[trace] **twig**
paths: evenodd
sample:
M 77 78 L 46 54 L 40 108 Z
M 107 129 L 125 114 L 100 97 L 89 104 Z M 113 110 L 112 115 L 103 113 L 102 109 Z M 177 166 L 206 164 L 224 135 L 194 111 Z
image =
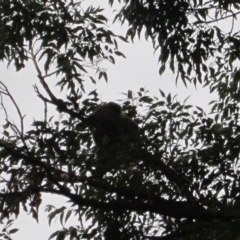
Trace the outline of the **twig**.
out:
M 42 95 L 39 90 L 37 86 L 35 85 L 33 85 L 33 87 L 39 98 L 41 98 L 45 103 L 49 103 L 53 104 L 53 102 Z
M 38 97 L 42 99 L 44 103 L 44 121 L 47 122 L 47 103 L 52 103 L 49 99 L 45 98 L 40 92 L 37 86 L 35 85 L 33 85 L 33 87 L 35 91 L 36 92 Z
M 42 76 L 44 78 L 49 77 L 53 75 L 59 71 L 57 70 L 53 72 L 46 75 Z

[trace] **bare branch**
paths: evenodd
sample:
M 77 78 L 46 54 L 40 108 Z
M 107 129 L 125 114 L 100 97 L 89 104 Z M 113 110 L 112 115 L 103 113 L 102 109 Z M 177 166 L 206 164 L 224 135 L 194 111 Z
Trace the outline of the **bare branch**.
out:
M 38 75 L 38 77 L 43 87 L 53 102 L 56 103 L 58 102 L 58 100 L 51 91 L 46 83 L 39 67 L 36 59 L 36 54 L 33 53 L 33 48 L 31 48 L 31 54 L 35 68 L 36 68 Z
M 6 95 L 10 98 L 16 109 L 20 119 L 21 130 L 20 131 L 22 137 L 23 137 L 24 131 L 24 124 L 23 122 L 25 115 L 22 115 L 21 111 L 13 97 L 6 86 L 1 80 L 0 83 L 0 88 L 2 91 L 0 92 Z M 4 92 L 5 90 L 5 94 Z

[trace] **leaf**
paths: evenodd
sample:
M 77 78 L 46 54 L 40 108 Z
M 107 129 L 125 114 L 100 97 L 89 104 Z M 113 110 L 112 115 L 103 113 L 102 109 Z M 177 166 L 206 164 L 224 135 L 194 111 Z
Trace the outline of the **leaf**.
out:
M 159 74 L 162 75 L 164 73 L 165 69 L 165 65 L 164 64 L 160 67 L 159 72 Z
M 160 94 L 163 95 L 161 96 L 165 98 L 165 93 L 160 89 L 159 88 Z
M 118 51 L 116 51 L 113 53 L 119 56 L 123 56 L 122 57 L 126 58 L 124 54 Z
M 127 95 L 129 99 L 133 99 L 133 95 L 132 91 L 128 90 L 128 91 Z
M 13 234 L 19 231 L 19 229 L 15 228 L 10 230 L 9 229 L 9 234 Z
M 66 215 L 65 218 L 65 222 L 67 222 L 67 221 L 71 215 L 73 213 L 71 212 L 73 211 L 69 210 Z
M 103 76 L 106 82 L 108 82 L 108 77 L 106 72 L 103 72 Z

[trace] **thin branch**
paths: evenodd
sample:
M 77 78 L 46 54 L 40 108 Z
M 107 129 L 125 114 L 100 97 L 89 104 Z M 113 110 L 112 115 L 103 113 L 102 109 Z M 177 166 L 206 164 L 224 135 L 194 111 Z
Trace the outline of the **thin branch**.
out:
M 0 104 L 5 114 L 5 117 L 9 123 L 8 118 L 8 114 L 6 109 L 3 103 L 3 98 L 2 94 L 6 94 L 1 91 L 0 92 Z
M 233 17 L 234 17 L 239 14 L 240 14 L 240 11 L 239 11 L 235 13 L 234 13 L 231 15 L 230 15 L 223 17 L 210 21 L 197 21 L 192 23 L 195 24 L 195 25 L 204 23 L 205 24 L 209 24 L 215 22 L 221 21 L 228 18 Z
M 31 54 L 33 61 L 35 67 L 38 74 L 38 77 L 43 87 L 53 102 L 56 103 L 58 102 L 58 100 L 51 91 L 47 84 L 46 83 L 39 67 L 36 59 L 36 55 L 33 52 L 33 48 L 31 48 Z
M 46 75 L 42 76 L 44 78 L 49 77 L 57 73 L 59 71 L 57 70 L 53 72 Z
M 234 18 L 232 18 L 232 24 L 230 32 L 227 34 L 231 35 L 233 31 L 234 27 L 234 22 L 235 24 Z
M 36 92 L 38 97 L 42 99 L 45 103 L 49 103 L 53 104 L 53 102 L 42 95 L 39 90 L 37 86 L 35 84 L 33 87 L 35 91 Z
M 38 97 L 42 99 L 44 103 L 44 121 L 47 122 L 47 103 L 52 103 L 52 102 L 43 96 L 40 92 L 37 86 L 35 84 L 33 87 L 35 91 L 36 92 Z
M 47 103 L 48 102 L 44 101 L 44 121 L 47 122 Z
M 24 131 L 24 124 L 23 122 L 25 115 L 23 116 L 16 102 L 6 86 L 2 81 L 0 81 L 0 85 L 3 85 L 2 86 L 2 87 L 0 86 L 1 91 L 2 90 L 6 92 L 5 95 L 6 95 L 10 98 L 16 109 L 20 119 L 21 131 L 20 130 L 21 134 L 22 138 L 23 137 Z M 1 93 L 5 94 L 2 92 L 1 92 Z

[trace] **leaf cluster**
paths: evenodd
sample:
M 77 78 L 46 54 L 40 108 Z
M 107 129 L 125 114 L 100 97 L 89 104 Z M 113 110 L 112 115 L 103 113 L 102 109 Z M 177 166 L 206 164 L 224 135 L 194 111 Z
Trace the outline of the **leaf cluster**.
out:
M 160 66 L 159 73 L 162 74 L 168 65 L 172 71 L 176 73 L 176 81 L 180 78 L 187 87 L 188 82 L 195 84 L 202 83 L 209 85 L 215 84 L 221 82 L 221 74 L 225 75 L 233 71 L 239 59 L 239 31 L 235 30 L 235 25 L 240 7 L 239 2 L 235 1 L 211 1 L 193 0 L 195 1 L 183 0 L 178 1 L 158 0 L 154 1 L 150 0 L 122 0 L 122 8 L 114 18 L 123 23 L 127 21 L 129 25 L 126 36 L 134 41 L 135 36 L 141 37 L 143 31 L 146 38 L 152 40 L 154 49 L 159 53 L 159 58 Z M 222 28 L 223 24 L 226 19 L 231 21 L 230 26 L 227 31 Z M 108 1 L 112 5 L 114 0 Z

